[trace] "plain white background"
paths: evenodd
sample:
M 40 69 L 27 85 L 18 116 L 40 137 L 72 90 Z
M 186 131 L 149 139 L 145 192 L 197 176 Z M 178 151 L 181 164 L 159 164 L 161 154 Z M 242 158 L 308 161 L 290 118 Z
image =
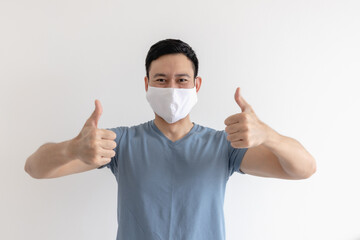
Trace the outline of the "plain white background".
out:
M 317 159 L 317 173 L 307 180 L 287 180 L 264 178 L 234 173 L 227 186 L 224 204 L 227 240 L 319 240 L 360 240 L 359 148 L 360 14 L 360 2 L 344 0 L 332 1 L 309 0 L 301 1 L 132 1 L 106 0 L 50 1 L 0 0 L 0 129 L 1 133 L 0 204 L 0 239 L 62 240 L 67 239 L 115 239 L 117 228 L 117 203 L 116 180 L 109 169 L 96 170 L 55 179 L 39 180 L 32 178 L 23 171 L 26 158 L 45 142 L 60 142 L 75 137 L 94 109 L 94 99 L 99 99 L 103 106 L 103 114 L 99 123 L 100 128 L 136 125 L 155 118 L 145 96 L 144 82 L 146 53 L 152 44 L 166 38 L 179 38 L 192 46 L 200 61 L 199 74 L 203 79 L 198 102 L 191 114 L 191 121 L 219 130 L 225 129 L 224 121 L 227 117 L 241 111 L 234 100 L 235 89 L 239 86 L 244 97 L 252 106 L 259 118 L 281 134 L 297 139 Z

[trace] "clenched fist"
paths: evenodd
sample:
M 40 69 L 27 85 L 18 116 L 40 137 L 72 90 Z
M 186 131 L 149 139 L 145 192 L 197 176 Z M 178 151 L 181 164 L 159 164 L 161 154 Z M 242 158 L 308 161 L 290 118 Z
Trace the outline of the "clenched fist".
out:
M 225 131 L 228 134 L 227 139 L 231 144 L 232 147 L 237 148 L 249 148 L 257 146 L 263 144 L 267 140 L 268 136 L 267 131 L 268 127 L 266 124 L 259 120 L 254 111 L 249 103 L 247 103 L 240 93 L 240 88 L 237 88 L 234 96 L 235 100 L 243 112 L 232 115 L 226 118 L 224 122 L 226 126 Z
M 116 142 L 114 141 L 116 138 L 116 134 L 112 131 L 104 129 L 100 129 L 97 127 L 100 117 L 102 113 L 102 108 L 101 104 L 99 100 L 95 100 L 95 109 L 89 119 L 87 120 L 78 136 L 74 138 L 74 153 L 75 157 L 87 164 L 101 166 L 106 164 L 111 161 L 111 157 L 115 156 L 115 151 L 112 149 L 116 148 Z

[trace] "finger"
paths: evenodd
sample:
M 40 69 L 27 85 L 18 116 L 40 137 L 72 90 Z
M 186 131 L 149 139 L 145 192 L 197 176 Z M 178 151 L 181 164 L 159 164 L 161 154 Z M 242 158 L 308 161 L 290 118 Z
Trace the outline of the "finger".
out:
M 116 139 L 116 133 L 110 130 L 103 129 L 99 129 L 101 138 L 103 139 L 114 140 Z
M 107 158 L 111 158 L 115 156 L 115 152 L 116 151 L 112 150 L 103 149 L 103 147 L 100 151 L 100 156 L 103 157 Z
M 227 132 L 229 134 L 236 133 L 234 132 L 242 131 L 243 129 L 242 124 L 240 123 L 235 123 L 230 125 L 229 124 L 226 128 L 225 126 L 225 132 Z
M 231 142 L 231 146 L 234 148 L 247 148 L 247 145 L 245 141 L 241 140 L 239 141 L 237 141 Z
M 101 159 L 103 162 L 101 165 L 101 166 L 106 164 L 110 162 L 111 160 L 111 158 L 101 157 Z
M 101 140 L 99 144 L 102 148 L 106 149 L 111 150 L 115 148 L 116 148 L 116 142 L 112 140 Z
M 250 105 L 242 96 L 240 92 L 240 88 L 239 86 L 236 90 L 236 91 L 234 96 L 235 100 L 240 108 L 241 108 L 242 112 L 252 112 L 252 109 Z
M 225 119 L 224 124 L 226 125 L 230 125 L 236 123 L 240 122 L 239 121 L 239 117 L 240 113 L 238 113 L 233 115 L 232 115 Z
M 235 132 L 237 133 L 228 134 L 227 139 L 227 140 L 231 142 L 236 141 L 238 141 L 244 139 L 245 135 L 244 137 L 244 133 L 240 132 Z
M 99 100 L 96 99 L 95 102 L 95 109 L 92 114 L 86 122 L 85 126 L 86 125 L 90 125 L 96 127 L 98 126 L 98 122 L 101 116 L 103 109 L 102 111 L 102 106 Z

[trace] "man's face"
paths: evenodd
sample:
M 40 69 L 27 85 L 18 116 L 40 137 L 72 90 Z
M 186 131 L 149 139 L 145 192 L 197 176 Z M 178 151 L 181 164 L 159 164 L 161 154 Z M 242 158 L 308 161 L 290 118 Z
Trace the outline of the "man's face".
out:
M 172 88 L 194 88 L 194 71 L 192 66 L 192 62 L 183 54 L 167 54 L 169 55 L 164 55 L 155 60 L 151 62 L 149 70 L 149 79 L 145 78 L 145 88 L 147 92 L 148 85 L 153 87 Z M 197 82 L 200 77 L 198 77 Z

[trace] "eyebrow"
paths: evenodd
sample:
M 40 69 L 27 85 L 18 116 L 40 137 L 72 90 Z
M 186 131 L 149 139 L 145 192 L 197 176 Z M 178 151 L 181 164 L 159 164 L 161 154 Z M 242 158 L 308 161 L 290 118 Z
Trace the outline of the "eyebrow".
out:
M 163 73 L 155 73 L 157 74 L 153 75 L 153 78 L 160 76 L 166 77 L 167 75 Z M 190 76 L 188 74 L 184 73 L 180 74 L 176 74 L 175 76 L 177 77 L 186 76 L 190 78 Z

